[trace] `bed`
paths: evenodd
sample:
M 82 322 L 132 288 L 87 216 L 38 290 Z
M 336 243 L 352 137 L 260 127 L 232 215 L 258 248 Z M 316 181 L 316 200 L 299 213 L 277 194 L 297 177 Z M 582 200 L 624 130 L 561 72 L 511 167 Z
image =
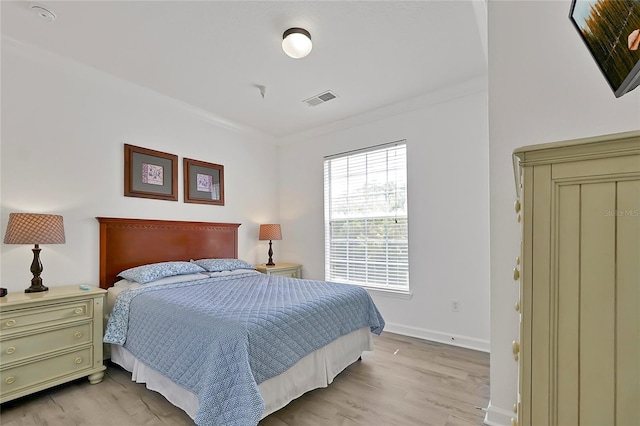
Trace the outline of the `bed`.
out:
M 158 281 L 142 285 L 117 277 L 121 272 L 161 262 L 190 263 L 195 259 L 208 259 L 217 265 L 219 259 L 238 259 L 238 224 L 111 218 L 97 218 L 100 224 L 100 286 L 108 290 L 105 342 L 111 343 L 110 359 L 132 373 L 132 379 L 163 395 L 169 402 L 184 410 L 198 425 L 253 425 L 309 390 L 328 386 L 343 369 L 359 359 L 363 351 L 372 350 L 372 333 L 380 334 L 384 326 L 384 321 L 368 294 L 360 287 L 262 274 L 248 268 L 226 271 L 203 270 L 202 276 L 155 285 Z M 242 265 L 242 260 L 230 263 Z

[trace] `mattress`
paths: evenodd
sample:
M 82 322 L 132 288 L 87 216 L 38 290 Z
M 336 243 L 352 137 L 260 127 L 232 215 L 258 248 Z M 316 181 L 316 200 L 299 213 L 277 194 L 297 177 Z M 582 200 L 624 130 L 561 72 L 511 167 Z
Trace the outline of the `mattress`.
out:
M 328 386 L 338 374 L 360 357 L 363 351 L 373 350 L 372 334 L 369 328 L 365 327 L 341 337 L 303 358 L 287 371 L 262 383 L 258 387 L 259 391 L 265 402 L 265 408 L 262 418 L 278 410 L 308 391 Z M 145 383 L 148 389 L 158 392 L 174 405 L 184 411 L 193 419 L 198 409 L 198 400 L 196 395 L 171 381 L 170 379 L 144 364 L 123 347 L 118 345 L 111 345 L 111 361 L 132 373 L 132 380 L 141 383 Z

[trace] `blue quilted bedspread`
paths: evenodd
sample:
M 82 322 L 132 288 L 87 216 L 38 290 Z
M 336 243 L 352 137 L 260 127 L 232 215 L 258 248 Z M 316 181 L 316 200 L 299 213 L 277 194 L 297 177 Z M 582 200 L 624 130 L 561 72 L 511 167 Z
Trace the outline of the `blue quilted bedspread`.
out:
M 380 334 L 385 322 L 367 292 L 356 286 L 253 273 L 234 276 L 126 290 L 120 293 L 113 308 L 104 337 L 104 342 L 122 345 L 140 360 L 198 396 L 200 406 L 194 421 L 199 425 L 247 426 L 257 424 L 264 410 L 264 402 L 258 390 L 258 384 L 285 371 L 305 356 L 343 335 L 368 325 L 373 333 Z

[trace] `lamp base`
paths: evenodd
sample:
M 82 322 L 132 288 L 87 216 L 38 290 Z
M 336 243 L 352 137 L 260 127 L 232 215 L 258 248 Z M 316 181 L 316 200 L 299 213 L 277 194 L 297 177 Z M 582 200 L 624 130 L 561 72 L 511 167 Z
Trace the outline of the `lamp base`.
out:
M 275 266 L 275 263 L 274 263 L 272 258 L 273 254 L 272 246 L 272 242 L 273 241 L 269 240 L 269 249 L 268 253 L 269 257 L 268 262 L 264 265 L 269 266 Z
M 24 293 L 32 293 L 39 292 L 48 291 L 48 287 L 41 285 L 43 284 L 38 285 L 40 286 L 32 284 L 29 288 L 25 289 Z
M 43 267 L 39 255 L 41 250 L 38 244 L 35 244 L 35 247 L 32 249 L 34 256 L 30 269 L 33 275 L 31 282 L 31 286 L 29 288 L 25 289 L 25 293 L 32 293 L 39 292 L 48 291 L 48 287 L 42 285 L 42 279 L 40 276 L 43 270 Z

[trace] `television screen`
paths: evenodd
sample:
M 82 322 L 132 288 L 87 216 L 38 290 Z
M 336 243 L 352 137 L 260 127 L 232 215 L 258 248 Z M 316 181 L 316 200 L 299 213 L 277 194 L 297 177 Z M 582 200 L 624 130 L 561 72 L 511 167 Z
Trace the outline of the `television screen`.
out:
M 640 84 L 640 0 L 572 0 L 570 12 L 570 18 L 617 98 L 632 90 Z

